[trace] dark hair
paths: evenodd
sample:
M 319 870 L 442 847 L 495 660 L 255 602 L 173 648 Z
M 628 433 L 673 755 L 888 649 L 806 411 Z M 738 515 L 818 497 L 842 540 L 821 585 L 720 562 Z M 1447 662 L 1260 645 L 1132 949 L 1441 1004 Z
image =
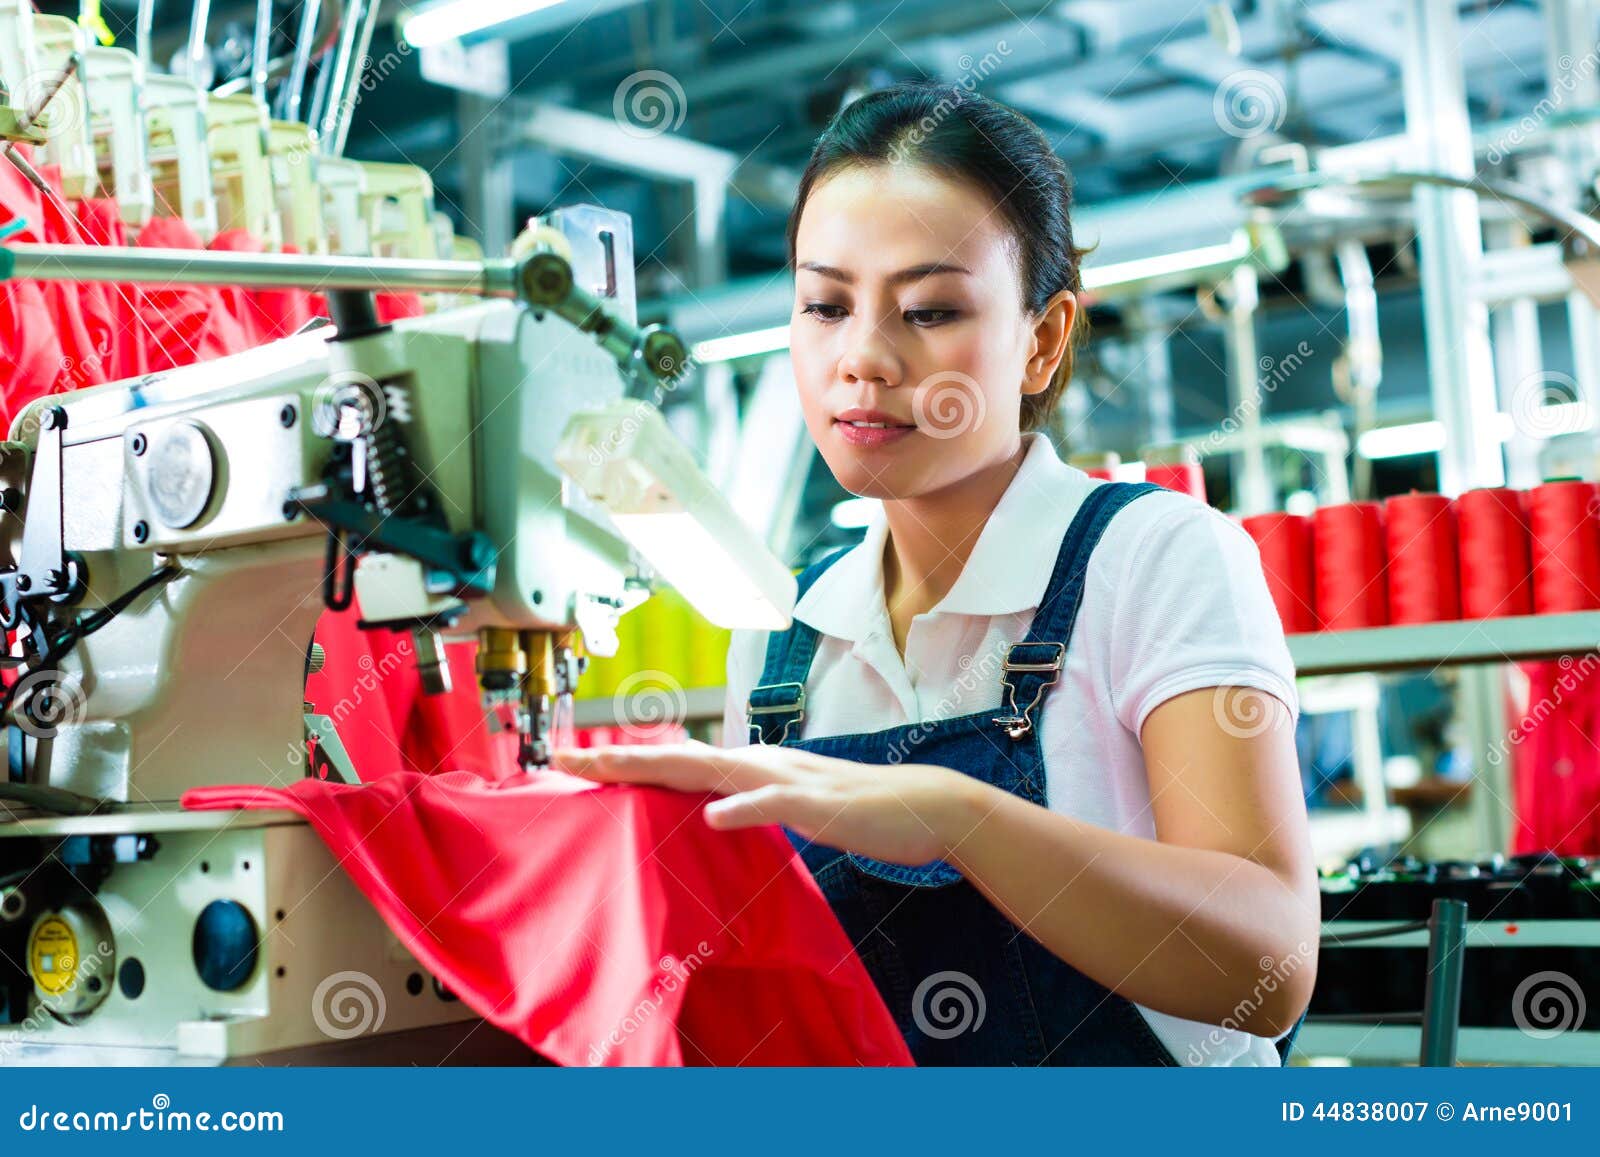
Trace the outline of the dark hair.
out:
M 1080 261 L 1085 251 L 1074 246 L 1070 215 L 1072 192 L 1071 174 L 1039 128 L 1021 113 L 956 83 L 908 82 L 866 94 L 842 109 L 819 138 L 800 181 L 787 229 L 788 259 L 794 266 L 799 223 L 806 202 L 818 182 L 844 168 L 896 163 L 918 164 L 975 186 L 990 196 L 1017 240 L 1020 257 L 1023 306 L 1038 314 L 1060 290 L 1081 290 Z M 1074 348 L 1087 327 L 1081 318 L 1057 372 L 1045 392 L 1022 397 L 1021 426 L 1026 431 L 1043 427 L 1071 376 Z

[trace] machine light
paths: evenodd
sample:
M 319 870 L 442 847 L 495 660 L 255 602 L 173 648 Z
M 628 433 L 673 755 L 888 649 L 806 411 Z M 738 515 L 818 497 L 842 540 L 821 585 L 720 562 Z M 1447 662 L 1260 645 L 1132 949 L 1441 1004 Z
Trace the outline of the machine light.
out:
M 556 461 L 577 486 L 608 513 L 616 529 L 654 569 L 712 623 L 725 628 L 787 629 L 796 594 L 795 578 L 736 514 L 729 501 L 710 483 L 655 406 L 636 400 L 627 400 L 572 417 L 555 452 Z

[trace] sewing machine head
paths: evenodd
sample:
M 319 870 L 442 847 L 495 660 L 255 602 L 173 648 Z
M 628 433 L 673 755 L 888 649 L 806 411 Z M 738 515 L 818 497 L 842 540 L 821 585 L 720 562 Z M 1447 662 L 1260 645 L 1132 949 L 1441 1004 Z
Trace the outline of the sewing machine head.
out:
M 330 292 L 335 325 L 211 363 L 41 400 L 18 415 L 0 463 L 7 517 L 0 526 L 16 566 L 0 574 L 5 623 L 25 636 L 32 658 L 9 699 L 11 780 L 95 799 L 162 803 L 206 783 L 283 782 L 304 773 L 304 681 L 309 643 L 319 614 L 358 602 L 364 623 L 417 631 L 425 671 L 439 630 L 479 630 L 483 690 L 520 710 L 526 763 L 541 762 L 550 696 L 571 688 L 578 638 L 601 655 L 614 650 L 616 617 L 639 599 L 628 549 L 605 512 L 558 465 L 573 418 L 621 401 L 643 357 L 682 369 L 684 352 L 668 336 L 634 332 L 624 357 L 616 342 L 632 328 L 631 255 L 627 218 L 587 207 L 553 223 L 567 234 L 566 252 L 546 241 L 523 255 L 539 310 L 526 301 L 477 304 L 391 326 L 378 325 L 366 293 Z M 769 554 L 747 550 L 761 589 L 792 600 L 792 579 Z M 660 418 L 643 402 L 630 404 L 634 428 Z

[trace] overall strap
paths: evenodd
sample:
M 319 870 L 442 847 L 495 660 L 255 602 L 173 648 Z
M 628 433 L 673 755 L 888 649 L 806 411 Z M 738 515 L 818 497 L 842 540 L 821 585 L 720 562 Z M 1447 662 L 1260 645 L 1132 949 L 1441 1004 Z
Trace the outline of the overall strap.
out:
M 747 719 L 750 743 L 779 745 L 789 738 L 791 729 L 804 718 L 805 684 L 817 647 L 819 631 L 807 624 L 795 619 L 788 630 L 769 634 L 761 680 L 751 691 L 747 704 Z M 852 549 L 846 546 L 805 569 L 797 578 L 797 602 L 828 568 Z
M 1033 729 L 1033 712 L 1060 675 L 1082 600 L 1089 559 L 1112 518 L 1132 500 L 1162 488 L 1152 483 L 1110 483 L 1095 486 L 1085 499 L 1064 536 L 1050 581 L 1026 639 L 1008 648 L 1001 673 L 1008 712 L 994 721 L 1015 741 L 1028 737 Z

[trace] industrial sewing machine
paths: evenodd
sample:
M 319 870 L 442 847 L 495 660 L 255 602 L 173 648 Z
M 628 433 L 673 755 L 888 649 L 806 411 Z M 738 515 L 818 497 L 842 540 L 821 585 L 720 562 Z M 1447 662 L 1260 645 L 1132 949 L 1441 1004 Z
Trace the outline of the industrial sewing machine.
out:
M 428 977 L 343 874 L 310 827 L 286 813 L 183 812 L 175 802 L 187 787 L 225 783 L 288 783 L 307 773 L 307 736 L 316 737 L 335 774 L 352 777 L 328 717 L 310 715 L 303 693 L 318 615 L 358 603 L 364 623 L 411 631 L 427 686 L 444 687 L 439 632 L 477 631 L 484 702 L 513 714 L 526 767 L 545 762 L 552 703 L 578 678 L 580 646 L 610 654 L 618 615 L 642 597 L 629 539 L 666 578 L 700 576 L 702 609 L 726 625 L 784 625 L 795 591 L 790 573 L 744 530 L 641 394 L 677 383 L 687 355 L 672 333 L 634 324 L 631 236 L 627 217 L 580 205 L 543 221 L 507 262 L 420 262 L 12 247 L 17 276 L 312 286 L 327 291 L 334 324 L 216 362 L 42 400 L 18 415 L 0 462 L 0 613 L 19 640 L 9 661 L 18 675 L 6 693 L 8 773 L 0 785 L 0 1063 L 217 1063 L 249 1057 L 325 1060 L 331 1053 L 403 1062 L 410 1039 L 426 1061 L 489 1059 L 508 1042 Z M 381 287 L 505 297 L 386 327 L 377 323 L 370 291 Z

